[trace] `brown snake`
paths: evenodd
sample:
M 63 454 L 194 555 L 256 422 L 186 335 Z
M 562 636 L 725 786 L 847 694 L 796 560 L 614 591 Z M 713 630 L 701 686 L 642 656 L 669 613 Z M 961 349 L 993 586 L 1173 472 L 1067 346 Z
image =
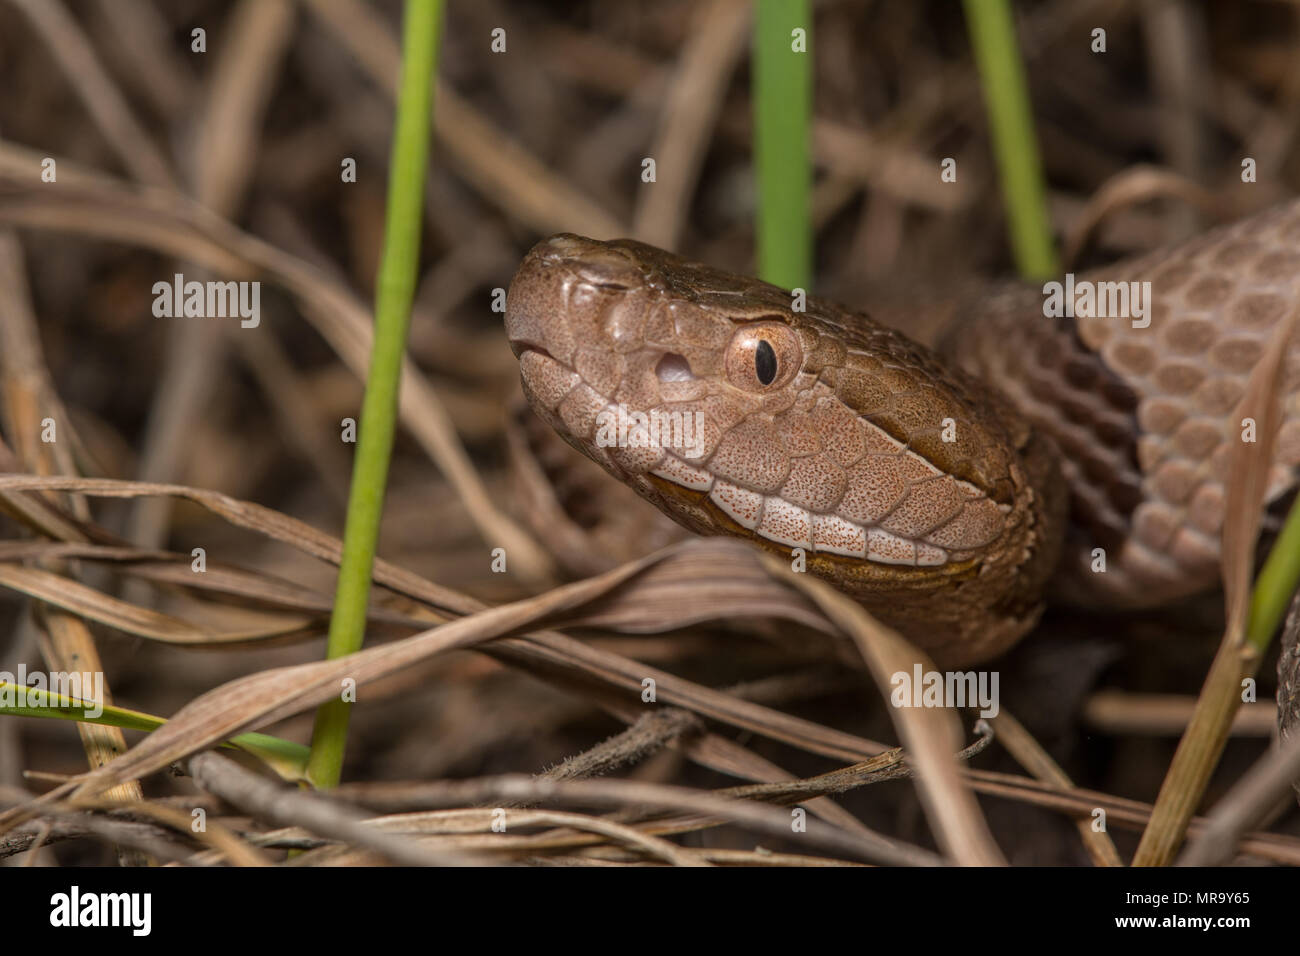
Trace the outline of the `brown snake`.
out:
M 627 240 L 605 243 L 566 234 L 542 241 L 524 259 L 507 294 L 506 328 L 530 406 L 570 443 L 680 523 L 699 533 L 739 535 L 787 555 L 800 548 L 807 565 L 951 667 L 984 660 L 1006 649 L 1036 624 L 1049 586 L 1072 599 L 1117 606 L 1155 606 L 1209 587 L 1217 578 L 1229 450 L 1242 436 L 1236 405 L 1278 322 L 1300 303 L 1300 203 L 1292 203 L 1081 279 L 1151 282 L 1145 317 L 1045 318 L 1043 290 L 1026 287 L 976 298 L 937 354 L 860 314 L 810 297 L 799 311 L 790 292 Z M 1300 457 L 1300 380 L 1292 362 L 1285 377 L 1285 415 L 1271 474 L 1270 499 L 1290 489 Z

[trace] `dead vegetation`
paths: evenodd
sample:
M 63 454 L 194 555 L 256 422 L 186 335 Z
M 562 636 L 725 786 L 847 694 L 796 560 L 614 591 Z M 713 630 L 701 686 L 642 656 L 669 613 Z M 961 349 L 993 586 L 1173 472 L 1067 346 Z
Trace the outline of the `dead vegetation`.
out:
M 10 862 L 274 865 L 505 863 L 564 865 L 1119 864 L 1130 860 L 1225 627 L 1215 598 L 1132 620 L 1056 612 L 1001 666 L 1001 713 L 889 707 L 890 674 L 911 669 L 916 652 L 833 591 L 734 541 L 671 541 L 603 529 L 576 505 L 606 491 L 584 484 L 549 504 L 569 552 L 551 553 L 509 458 L 517 372 L 490 301 L 530 244 L 551 231 L 656 239 L 724 267 L 753 270 L 745 0 L 651 3 L 451 2 L 444 34 L 424 255 L 365 651 L 322 661 L 351 456 L 339 423 L 357 416 L 367 361 L 397 52 L 397 4 L 353 0 L 0 0 L 0 591 L 0 670 L 101 671 L 117 706 L 170 719 L 154 731 L 0 715 L 0 859 Z M 1050 0 L 1017 8 L 1056 225 L 1071 261 L 1104 262 L 1266 206 L 1297 191 L 1295 7 L 1213 2 L 1169 23 L 1138 3 Z M 995 178 L 958 6 L 946 3 L 825 3 L 817 6 L 816 212 L 820 291 L 876 310 L 921 339 L 967 289 L 1010 272 Z M 1186 842 L 1203 862 L 1300 863 L 1300 822 L 1289 790 L 1297 747 L 1270 756 L 1272 658 L 1258 663 L 1259 702 L 1243 708 Z M 249 731 L 306 744 L 313 710 L 346 680 L 358 687 L 344 786 L 326 797 L 281 783 L 301 776 L 299 750 L 213 747 Z M 152 287 L 178 273 L 263 282 L 262 322 L 154 317 Z M 1231 619 L 1240 627 L 1261 492 L 1243 481 L 1235 500 Z M 680 174 L 649 202 L 635 175 L 641 155 L 673 156 Z M 936 157 L 958 157 L 961 189 L 932 189 Z M 1111 54 L 1091 56 L 1086 37 L 1096 23 L 1108 28 Z M 1239 156 L 1269 172 L 1243 191 Z M 494 57 L 487 37 L 505 27 L 510 53 Z M 357 159 L 357 183 L 339 183 L 342 158 Z M 492 573 L 492 549 L 504 548 L 509 573 Z M 207 29 L 207 52 L 190 52 L 194 28 Z M 792 807 L 807 810 L 807 830 L 792 831 Z M 57 162 L 57 182 L 41 181 L 44 159 Z

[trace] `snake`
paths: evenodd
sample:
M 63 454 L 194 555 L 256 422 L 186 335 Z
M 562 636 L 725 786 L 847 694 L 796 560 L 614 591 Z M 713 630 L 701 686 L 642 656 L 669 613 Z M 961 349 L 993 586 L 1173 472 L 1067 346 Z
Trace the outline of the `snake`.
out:
M 1049 307 L 1050 287 L 1002 283 L 966 297 L 943 340 L 928 348 L 858 310 L 694 261 L 633 240 L 601 241 L 564 233 L 542 240 L 523 258 L 506 293 L 505 328 L 528 404 L 559 436 L 678 523 L 699 534 L 742 537 L 831 583 L 947 667 L 975 665 L 1004 653 L 1036 626 L 1049 599 L 1113 609 L 1158 607 L 1210 588 L 1218 581 L 1231 452 L 1244 435 L 1238 406 L 1278 327 L 1300 301 L 1300 202 L 1289 202 L 1150 253 L 1069 278 L 1076 292 L 1068 307 Z M 1276 503 L 1294 489 L 1300 458 L 1300 352 L 1290 351 L 1281 378 L 1281 423 L 1267 477 L 1267 499 Z M 1132 290 L 1133 301 L 1112 309 L 1116 291 Z M 1077 297 L 1080 289 L 1100 290 L 1090 304 Z

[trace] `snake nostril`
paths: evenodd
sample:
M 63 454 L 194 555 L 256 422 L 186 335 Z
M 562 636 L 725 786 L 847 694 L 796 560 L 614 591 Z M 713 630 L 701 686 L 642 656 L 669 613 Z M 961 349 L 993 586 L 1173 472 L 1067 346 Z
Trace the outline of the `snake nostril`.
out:
M 694 376 L 686 358 L 676 353 L 667 353 L 661 358 L 656 367 L 655 372 L 660 382 L 676 382 L 693 380 Z

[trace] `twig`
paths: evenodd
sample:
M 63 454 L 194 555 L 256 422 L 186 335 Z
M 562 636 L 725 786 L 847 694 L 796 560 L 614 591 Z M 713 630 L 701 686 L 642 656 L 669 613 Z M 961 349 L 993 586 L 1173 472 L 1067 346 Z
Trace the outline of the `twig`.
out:
M 1209 817 L 1204 831 L 1179 859 L 1179 865 L 1194 866 L 1214 866 L 1228 863 L 1243 833 L 1262 819 L 1291 788 L 1293 781 L 1300 777 L 1300 738 L 1292 738 L 1257 761 L 1235 786 L 1220 801 Z
M 196 785 L 260 819 L 282 826 L 300 826 L 315 833 L 368 849 L 402 865 L 417 866 L 472 865 L 483 862 L 471 856 L 430 850 L 399 836 L 394 836 L 362 823 L 366 816 L 363 812 L 339 801 L 280 786 L 245 769 L 233 761 L 213 753 L 203 753 L 190 758 L 189 767 Z

